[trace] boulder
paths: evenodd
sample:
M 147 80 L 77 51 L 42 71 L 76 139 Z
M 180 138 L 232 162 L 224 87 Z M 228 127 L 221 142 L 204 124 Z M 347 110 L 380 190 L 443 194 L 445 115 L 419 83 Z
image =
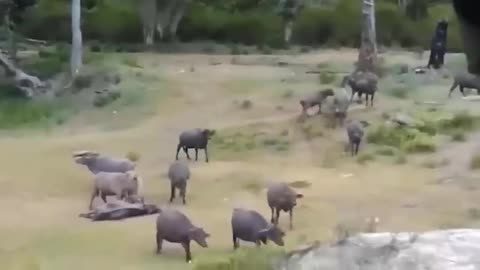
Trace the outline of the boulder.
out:
M 420 233 L 376 233 L 360 234 L 346 239 L 339 243 L 328 245 L 322 245 L 316 244 L 291 252 L 277 265 L 277 269 L 286 270 L 343 270 L 350 269 L 375 270 L 373 269 L 410 270 L 430 269 L 435 270 L 473 270 L 480 269 L 480 260 L 478 256 L 480 252 L 480 230 L 470 229 L 454 229 L 450 230 L 439 230 Z

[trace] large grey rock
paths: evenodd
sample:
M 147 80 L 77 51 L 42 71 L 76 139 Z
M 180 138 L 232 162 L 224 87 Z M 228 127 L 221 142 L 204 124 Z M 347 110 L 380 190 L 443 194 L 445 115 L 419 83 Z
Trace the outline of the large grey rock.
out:
M 400 233 L 396 234 L 386 233 L 380 233 L 360 234 L 347 239 L 342 244 L 320 245 L 292 252 L 279 264 L 279 269 L 286 270 L 386 270 L 480 270 L 480 230 L 468 229 L 454 229 L 456 230 L 431 231 L 419 234 L 411 233 Z

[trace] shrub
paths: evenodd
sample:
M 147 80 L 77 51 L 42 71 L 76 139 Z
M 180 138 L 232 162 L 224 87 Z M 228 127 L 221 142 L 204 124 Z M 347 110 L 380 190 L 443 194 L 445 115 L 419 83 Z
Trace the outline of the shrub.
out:
M 479 154 L 475 154 L 472 158 L 470 164 L 470 168 L 474 170 L 480 169 L 480 156 Z
M 375 153 L 380 155 L 387 156 L 394 156 L 395 154 L 395 149 L 391 147 L 385 146 L 376 150 Z
M 462 130 L 464 131 L 468 131 L 473 129 L 477 121 L 477 118 L 469 114 L 468 112 L 463 111 L 461 112 L 457 112 L 452 118 L 448 119 L 441 120 L 439 124 L 439 128 L 444 132 L 458 131 Z
M 391 95 L 397 98 L 404 99 L 408 97 L 408 89 L 407 89 L 403 87 L 395 87 L 397 88 L 393 88 L 390 92 Z
M 240 248 L 232 254 L 216 257 L 212 256 L 206 257 L 200 257 L 195 262 L 193 266 L 194 270 L 247 270 L 253 269 L 258 270 L 273 270 L 273 263 L 276 257 L 281 255 L 280 253 L 275 251 L 264 248 L 262 249 L 247 249 Z
M 140 158 L 140 154 L 136 152 L 133 151 L 129 151 L 128 153 L 127 151 L 126 158 L 134 162 L 138 161 Z
M 319 75 L 319 79 L 321 84 L 329 84 L 334 82 L 336 78 L 335 74 L 326 71 L 322 71 Z
M 462 131 L 457 131 L 453 132 L 453 133 L 451 137 L 452 141 L 457 142 L 462 142 L 466 140 L 465 133 Z
M 367 140 L 372 143 L 380 145 L 384 145 L 394 147 L 405 151 L 408 153 L 413 153 L 430 152 L 435 151 L 436 147 L 435 143 L 433 142 L 433 138 L 428 134 L 415 129 L 400 127 L 393 127 L 387 126 L 382 124 L 374 128 L 369 129 L 367 133 Z
M 369 161 L 371 161 L 375 160 L 375 158 L 373 154 L 369 153 L 361 153 L 357 158 L 357 162 L 361 164 L 363 164 Z

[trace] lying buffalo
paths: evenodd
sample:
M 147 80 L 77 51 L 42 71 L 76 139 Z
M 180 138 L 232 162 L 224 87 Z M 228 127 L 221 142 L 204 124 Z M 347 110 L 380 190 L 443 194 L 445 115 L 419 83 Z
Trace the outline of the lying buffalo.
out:
M 88 213 L 83 213 L 78 216 L 86 218 L 93 220 L 94 221 L 119 220 L 139 216 L 150 215 L 155 214 L 160 212 L 160 210 L 157 206 L 152 204 L 134 203 L 129 203 L 122 201 L 118 201 L 105 204 Z

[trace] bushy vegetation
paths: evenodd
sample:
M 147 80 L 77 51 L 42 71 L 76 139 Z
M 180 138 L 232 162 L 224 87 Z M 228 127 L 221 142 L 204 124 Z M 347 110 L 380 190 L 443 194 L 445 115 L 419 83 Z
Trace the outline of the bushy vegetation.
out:
M 434 142 L 432 137 L 428 134 L 413 128 L 406 128 L 393 126 L 389 126 L 382 124 L 368 130 L 367 137 L 368 142 L 380 145 L 383 145 L 397 148 L 404 151 L 408 153 L 413 153 L 432 152 L 436 150 L 436 146 Z
M 278 251 L 269 250 L 268 248 L 254 249 L 240 248 L 231 254 L 222 256 L 198 258 L 198 260 L 194 263 L 193 268 L 195 270 L 248 270 L 252 269 L 259 270 L 272 270 L 274 261 L 276 256 L 280 255 Z
M 193 0 L 189 6 L 178 30 L 178 36 L 182 41 L 209 40 L 226 43 L 238 43 L 278 48 L 283 47 L 283 20 L 276 11 L 276 1 L 227 1 L 223 3 L 213 1 Z M 377 38 L 379 43 L 387 46 L 398 45 L 406 47 L 427 47 L 438 19 L 449 16 L 448 43 L 449 50 L 460 51 L 461 45 L 457 22 L 450 4 L 443 3 L 430 5 L 428 9 L 428 16 L 415 17 L 415 20 L 398 7 L 396 1 L 382 0 L 376 3 Z M 336 5 L 330 6 L 307 5 L 298 15 L 294 27 L 293 43 L 314 46 L 325 45 L 358 46 L 360 39 L 360 2 L 356 0 L 338 0 Z M 85 40 L 94 40 L 113 43 L 142 43 L 141 20 L 138 13 L 138 1 L 124 0 L 95 0 L 95 8 L 89 9 L 85 7 L 83 14 L 82 27 Z M 41 0 L 37 6 L 28 8 L 24 15 L 25 20 L 19 24 L 19 28 L 24 35 L 34 38 L 59 41 L 70 41 L 70 19 L 69 2 L 60 0 Z

